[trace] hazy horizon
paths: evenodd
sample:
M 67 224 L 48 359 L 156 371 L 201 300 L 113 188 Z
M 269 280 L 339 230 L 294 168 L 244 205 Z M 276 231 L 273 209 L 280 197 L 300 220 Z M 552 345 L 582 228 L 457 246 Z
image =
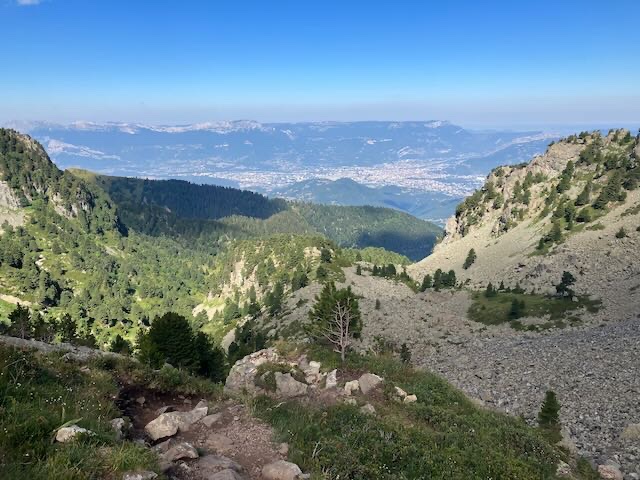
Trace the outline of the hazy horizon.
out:
M 545 1 L 527 4 L 496 1 L 488 5 L 465 1 L 452 5 L 430 5 L 409 1 L 391 5 L 366 2 L 280 3 L 244 2 L 216 5 L 196 0 L 176 8 L 161 2 L 150 6 L 119 1 L 97 4 L 74 0 L 4 0 L 0 5 L 4 25 L 0 38 L 6 46 L 4 64 L 10 66 L 0 79 L 0 121 L 39 120 L 67 123 L 78 119 L 173 124 L 246 118 L 266 122 L 441 119 L 476 128 L 544 128 L 556 125 L 640 125 L 640 95 L 637 88 L 640 66 L 636 61 L 640 38 L 632 13 L 637 5 L 630 0 L 603 7 L 596 1 L 581 2 L 581 8 Z

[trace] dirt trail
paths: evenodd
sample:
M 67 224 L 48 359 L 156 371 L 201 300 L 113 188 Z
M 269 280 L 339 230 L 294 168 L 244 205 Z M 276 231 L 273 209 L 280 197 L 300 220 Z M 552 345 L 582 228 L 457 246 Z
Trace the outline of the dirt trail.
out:
M 214 401 L 208 400 L 209 416 L 216 414 L 216 419 L 209 427 L 201 420 L 192 425 L 187 432 L 180 432 L 171 438 L 172 445 L 186 441 L 198 450 L 201 458 L 177 460 L 166 473 L 169 478 L 179 480 L 204 480 L 213 473 L 200 461 L 204 456 L 212 454 L 227 457 L 242 466 L 242 477 L 249 479 L 258 479 L 263 466 L 278 460 L 286 460 L 286 449 L 273 441 L 274 435 L 271 427 L 252 416 L 245 405 L 233 400 Z M 154 442 L 150 441 L 144 430 L 145 425 L 157 417 L 161 408 L 170 407 L 172 411 L 190 411 L 202 398 L 197 396 L 172 395 L 135 388 L 123 388 L 117 402 L 124 415 L 130 418 L 132 422 L 131 436 L 135 440 L 144 441 L 152 448 L 168 440 L 164 438 Z

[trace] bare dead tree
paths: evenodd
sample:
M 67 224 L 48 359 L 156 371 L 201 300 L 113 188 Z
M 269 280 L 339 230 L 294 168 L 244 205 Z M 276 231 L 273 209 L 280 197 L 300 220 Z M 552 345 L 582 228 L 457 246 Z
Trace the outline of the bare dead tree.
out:
M 350 331 L 350 326 L 353 319 L 351 309 L 351 299 L 347 299 L 345 303 L 337 302 L 333 310 L 333 313 L 327 328 L 323 330 L 323 335 L 334 347 L 334 351 L 340 354 L 343 363 L 345 360 L 346 353 L 352 342 Z

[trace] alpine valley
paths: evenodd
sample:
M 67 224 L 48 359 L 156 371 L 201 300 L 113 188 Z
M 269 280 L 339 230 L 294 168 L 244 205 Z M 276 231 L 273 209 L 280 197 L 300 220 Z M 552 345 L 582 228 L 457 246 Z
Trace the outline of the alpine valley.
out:
M 238 122 L 178 127 L 153 127 L 129 124 L 30 125 L 27 133 L 0 129 L 0 373 L 0 478 L 249 479 L 345 478 L 350 479 L 555 479 L 640 479 L 640 187 L 640 136 L 625 129 L 586 132 L 554 140 L 547 133 L 471 132 L 445 122 L 268 124 Z M 409 213 L 428 219 L 451 215 L 444 230 Z

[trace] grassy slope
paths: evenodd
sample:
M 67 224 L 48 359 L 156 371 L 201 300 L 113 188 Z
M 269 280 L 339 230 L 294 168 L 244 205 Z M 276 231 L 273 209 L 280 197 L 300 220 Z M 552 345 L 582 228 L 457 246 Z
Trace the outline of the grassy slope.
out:
M 567 456 L 551 444 L 542 432 L 526 425 L 522 420 L 499 413 L 478 408 L 462 394 L 437 376 L 410 368 L 390 357 L 353 356 L 347 362 L 346 371 L 353 376 L 365 371 L 374 372 L 385 378 L 384 392 L 392 392 L 394 385 L 418 396 L 418 402 L 409 406 L 390 400 L 389 394 L 381 394 L 371 399 L 378 413 L 374 416 L 362 413 L 358 407 L 343 404 L 310 406 L 292 402 L 278 404 L 266 398 L 256 404 L 257 414 L 274 426 L 281 439 L 291 445 L 290 458 L 319 478 L 380 479 L 458 479 L 481 478 L 508 479 L 536 479 L 555 478 L 556 464 Z M 324 369 L 339 367 L 336 355 L 316 349 L 309 357 L 322 359 Z M 586 473 L 575 478 L 590 478 L 592 471 L 581 464 Z
M 121 383 L 132 383 L 156 390 L 181 392 L 186 394 L 197 393 L 218 397 L 222 388 L 207 381 L 194 379 L 176 370 L 151 371 L 129 360 L 98 359 L 89 364 L 89 368 L 81 369 L 79 364 L 63 360 L 60 353 L 42 356 L 0 345 L 0 450 L 0 477 L 4 480 L 19 480 L 27 478 L 34 480 L 83 480 L 89 478 L 120 479 L 124 471 L 142 469 L 159 471 L 155 453 L 132 442 L 117 440 L 108 421 L 121 415 L 114 401 Z M 84 436 L 73 442 L 62 444 L 52 442 L 57 428 L 70 421 L 93 432 L 94 436 Z
M 576 314 L 584 308 L 592 312 L 597 311 L 600 303 L 581 296 L 576 302 L 569 298 L 559 298 L 536 294 L 520 294 L 500 292 L 495 297 L 487 298 L 483 292 L 473 292 L 473 302 L 468 312 L 469 318 L 475 321 L 489 325 L 495 325 L 506 322 L 512 321 L 514 328 L 522 328 L 521 324 L 515 319 L 511 319 L 509 315 L 511 308 L 512 300 L 523 301 L 525 306 L 522 317 L 527 316 L 541 318 L 548 316 L 549 322 L 538 327 L 545 328 L 552 326 L 561 327 L 563 320 L 575 321 L 580 319 Z

